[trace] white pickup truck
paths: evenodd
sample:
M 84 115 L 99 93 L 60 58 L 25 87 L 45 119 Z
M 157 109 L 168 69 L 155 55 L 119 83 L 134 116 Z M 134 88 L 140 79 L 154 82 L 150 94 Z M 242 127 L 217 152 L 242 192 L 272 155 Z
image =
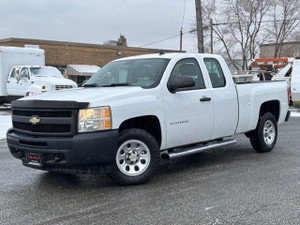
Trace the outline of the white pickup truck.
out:
M 55 172 L 92 171 L 104 171 L 114 180 L 123 185 L 144 183 L 152 177 L 157 168 L 160 157 L 168 159 L 196 153 L 220 146 L 235 144 L 235 140 L 227 137 L 244 132 L 257 152 L 270 152 L 277 142 L 277 125 L 289 119 L 287 85 L 285 81 L 269 81 L 235 84 L 231 74 L 223 58 L 217 55 L 205 54 L 172 53 L 163 54 L 144 55 L 120 59 L 109 63 L 88 80 L 83 88 L 27 97 L 13 102 L 12 107 L 12 117 L 13 127 L 7 133 L 7 144 L 13 156 L 21 160 L 25 166 Z

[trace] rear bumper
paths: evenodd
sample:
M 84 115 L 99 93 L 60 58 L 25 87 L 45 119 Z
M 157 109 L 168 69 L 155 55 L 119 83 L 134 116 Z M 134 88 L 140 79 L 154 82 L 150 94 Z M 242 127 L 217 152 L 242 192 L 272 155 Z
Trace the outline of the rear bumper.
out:
M 45 137 L 26 135 L 15 132 L 12 128 L 7 133 L 7 144 L 12 155 L 16 158 L 21 159 L 25 166 L 46 170 L 53 170 L 57 169 L 70 170 L 75 170 L 79 169 L 82 170 L 112 164 L 117 148 L 118 130 L 115 130 L 82 134 L 78 134 L 72 137 Z M 41 157 L 41 166 L 29 165 L 26 158 L 26 153 L 38 153 Z

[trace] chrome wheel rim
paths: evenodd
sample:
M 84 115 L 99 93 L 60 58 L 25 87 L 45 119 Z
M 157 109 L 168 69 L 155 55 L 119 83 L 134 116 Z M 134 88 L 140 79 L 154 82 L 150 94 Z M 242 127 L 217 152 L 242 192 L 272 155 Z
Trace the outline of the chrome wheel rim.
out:
M 263 137 L 266 144 L 270 145 L 274 142 L 276 133 L 275 127 L 272 121 L 268 120 L 267 120 L 264 125 L 263 130 Z
M 141 141 L 137 140 L 130 140 L 125 142 L 118 148 L 116 156 L 116 163 L 120 171 L 124 174 L 128 176 L 137 176 L 143 173 L 148 167 L 150 163 L 151 157 L 149 149 L 146 144 Z

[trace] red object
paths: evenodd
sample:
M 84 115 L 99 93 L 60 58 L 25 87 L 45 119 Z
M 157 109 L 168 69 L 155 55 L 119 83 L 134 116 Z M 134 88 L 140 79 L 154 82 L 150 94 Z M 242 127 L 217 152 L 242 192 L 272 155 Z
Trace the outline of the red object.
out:
M 254 60 L 250 65 L 251 68 L 258 68 L 261 70 L 269 71 L 273 71 L 275 69 L 282 68 L 286 66 L 289 62 L 289 58 L 285 58 L 287 57 L 283 58 L 260 58 L 254 59 Z

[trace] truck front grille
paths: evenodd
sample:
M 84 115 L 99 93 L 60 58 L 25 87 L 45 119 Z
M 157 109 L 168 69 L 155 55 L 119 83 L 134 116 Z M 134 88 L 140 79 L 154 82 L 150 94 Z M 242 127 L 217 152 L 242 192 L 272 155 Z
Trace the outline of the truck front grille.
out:
M 58 90 L 69 89 L 73 87 L 72 85 L 55 85 L 55 90 Z
M 75 135 L 77 128 L 77 122 L 78 110 L 74 109 L 65 110 L 53 109 L 13 109 L 12 116 L 13 128 L 20 133 L 42 136 L 71 136 Z
M 72 112 L 70 111 L 39 111 L 38 114 L 41 117 L 70 117 L 72 116 Z M 35 115 L 37 111 L 18 111 L 14 110 L 13 113 L 13 115 L 20 116 L 30 116 Z
M 69 124 L 46 124 L 34 125 L 26 123 L 17 122 L 13 122 L 13 127 L 20 130 L 33 132 L 46 133 L 70 133 L 71 131 L 71 125 Z

